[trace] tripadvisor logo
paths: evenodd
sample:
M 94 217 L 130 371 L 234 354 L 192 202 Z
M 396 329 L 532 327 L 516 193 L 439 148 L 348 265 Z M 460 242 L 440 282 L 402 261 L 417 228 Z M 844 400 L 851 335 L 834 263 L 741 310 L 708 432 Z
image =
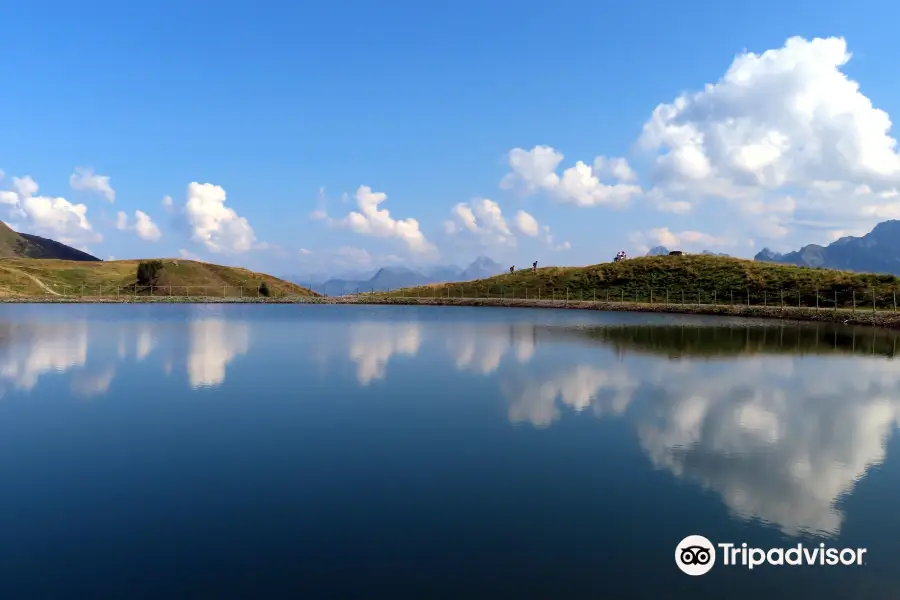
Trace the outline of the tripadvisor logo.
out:
M 722 543 L 714 544 L 704 536 L 690 534 L 677 545 L 675 552 L 675 561 L 680 570 L 688 575 L 695 576 L 703 575 L 709 572 L 717 562 L 717 556 L 722 566 L 741 566 L 751 570 L 761 565 L 784 566 L 798 566 L 802 565 L 823 566 L 860 566 L 865 564 L 864 559 L 867 549 L 863 548 L 838 548 L 828 547 L 823 543 L 811 547 L 805 546 L 801 543 L 788 548 L 772 548 L 766 549 L 751 547 L 746 543 Z

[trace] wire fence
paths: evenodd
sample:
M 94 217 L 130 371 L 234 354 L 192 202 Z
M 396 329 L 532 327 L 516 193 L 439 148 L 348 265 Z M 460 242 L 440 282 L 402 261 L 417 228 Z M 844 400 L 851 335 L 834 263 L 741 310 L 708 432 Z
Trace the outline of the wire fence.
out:
M 295 298 L 297 294 L 288 294 L 281 291 L 263 287 L 223 285 L 219 286 L 142 286 L 136 285 L 122 286 L 47 284 L 40 286 L 22 284 L 2 286 L 8 297 L 33 297 L 38 296 L 76 298 L 126 298 L 130 297 L 193 298 Z
M 598 287 L 594 288 L 481 286 L 460 284 L 456 285 L 394 290 L 341 290 L 341 294 L 322 294 L 323 298 L 361 301 L 390 299 L 413 300 L 467 299 L 472 300 L 510 300 L 539 304 L 559 302 L 671 305 L 744 306 L 790 309 L 803 308 L 819 310 L 878 311 L 897 312 L 897 288 L 881 287 L 842 289 L 835 288 L 721 289 L 654 287 Z M 3 286 L 6 297 L 56 297 L 96 299 L 164 298 L 297 299 L 303 296 L 278 290 L 252 286 L 139 286 L 135 285 L 123 286 L 48 284 L 40 286 L 21 284 Z
M 356 292 L 359 297 L 410 299 L 490 299 L 526 301 L 538 303 L 551 302 L 574 302 L 669 305 L 755 306 L 773 308 L 804 308 L 820 310 L 879 311 L 897 311 L 897 289 L 892 287 L 873 287 L 865 289 L 810 288 L 758 289 L 721 289 L 646 287 L 549 288 L 545 287 L 523 288 L 509 288 L 498 286 L 453 285 L 442 287 L 362 292 Z

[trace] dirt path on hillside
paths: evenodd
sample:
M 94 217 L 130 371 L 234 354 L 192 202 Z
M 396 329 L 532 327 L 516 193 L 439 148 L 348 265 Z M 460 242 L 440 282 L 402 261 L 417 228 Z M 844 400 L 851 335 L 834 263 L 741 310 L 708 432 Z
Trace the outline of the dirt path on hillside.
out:
M 17 269 L 13 269 L 8 267 L 2 267 L 8 271 L 23 276 L 31 280 L 42 289 L 51 295 L 57 296 L 61 295 L 35 276 L 31 274 Z

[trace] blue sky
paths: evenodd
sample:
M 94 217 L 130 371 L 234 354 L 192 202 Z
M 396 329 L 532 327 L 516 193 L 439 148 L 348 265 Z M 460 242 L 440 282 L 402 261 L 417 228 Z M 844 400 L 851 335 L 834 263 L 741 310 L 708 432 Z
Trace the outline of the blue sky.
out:
M 4 3 L 5 36 L 0 71 L 6 84 L 0 98 L 0 217 L 19 229 L 67 241 L 102 257 L 191 256 L 283 274 L 371 267 L 386 264 L 468 263 L 480 253 L 517 264 L 588 264 L 608 260 L 621 248 L 635 255 L 658 243 L 690 251 L 711 250 L 749 257 L 764 246 L 782 250 L 866 231 L 879 221 L 900 215 L 900 162 L 887 118 L 900 114 L 900 46 L 895 39 L 900 7 L 890 2 L 722 2 L 534 3 L 502 0 L 431 3 L 407 1 L 237 4 L 208 2 L 32 2 Z

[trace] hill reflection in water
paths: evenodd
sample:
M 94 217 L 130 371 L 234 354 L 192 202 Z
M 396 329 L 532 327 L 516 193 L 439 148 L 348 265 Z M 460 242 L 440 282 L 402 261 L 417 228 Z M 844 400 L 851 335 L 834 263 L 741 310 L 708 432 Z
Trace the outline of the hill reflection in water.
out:
M 758 354 L 786 354 L 798 356 L 806 355 L 841 354 L 875 355 L 891 358 L 896 356 L 898 335 L 895 331 L 861 327 L 792 323 L 781 324 L 759 323 L 707 326 L 687 325 L 611 326 L 549 329 L 549 335 L 591 340 L 608 345 L 620 352 L 632 352 L 680 357 L 723 357 Z

